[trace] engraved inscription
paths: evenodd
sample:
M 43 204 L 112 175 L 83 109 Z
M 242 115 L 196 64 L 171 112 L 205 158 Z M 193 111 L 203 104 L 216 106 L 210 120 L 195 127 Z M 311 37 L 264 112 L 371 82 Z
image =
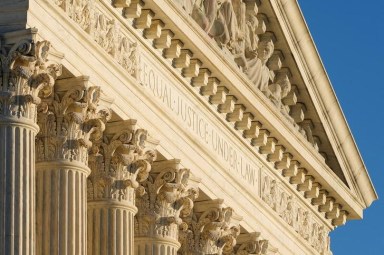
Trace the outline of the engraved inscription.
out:
M 227 170 L 252 186 L 257 186 L 258 173 L 261 167 L 261 162 L 256 164 L 248 159 L 238 148 L 227 139 L 225 135 L 218 131 L 218 130 L 199 109 L 199 107 L 186 98 L 177 87 L 175 83 L 165 77 L 162 72 L 155 67 L 146 56 L 141 55 L 139 59 L 139 69 L 138 76 L 139 82 L 148 93 L 162 103 L 174 116 L 178 118 L 185 127 L 197 137 L 199 141 L 209 148 L 221 161 L 227 165 Z

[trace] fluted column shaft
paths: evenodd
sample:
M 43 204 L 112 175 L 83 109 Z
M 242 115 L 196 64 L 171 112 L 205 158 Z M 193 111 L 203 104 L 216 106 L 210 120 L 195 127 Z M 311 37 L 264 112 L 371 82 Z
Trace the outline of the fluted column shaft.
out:
M 37 29 L 26 29 L 0 35 L 0 148 L 0 254 L 9 255 L 35 255 L 35 140 L 39 127 L 36 123 L 37 107 L 41 102 L 41 98 L 51 94 L 55 79 L 61 74 L 61 67 L 56 60 L 61 60 L 57 56 L 55 62 L 51 62 L 50 45 L 49 41 L 36 41 Z
M 121 203 L 113 203 L 106 201 L 101 201 L 97 202 L 89 202 L 88 207 L 88 254 L 97 255 L 105 254 L 112 255 L 134 255 L 133 244 L 132 246 L 134 235 L 134 216 L 137 211 L 136 207 Z
M 43 255 L 47 254 L 54 255 L 58 254 L 79 255 L 86 254 L 86 211 L 87 207 L 86 200 L 86 179 L 90 171 L 88 167 L 79 163 L 63 161 L 53 162 L 46 161 L 37 163 L 36 168 L 36 175 L 37 197 L 36 205 L 37 217 L 36 221 L 38 241 L 37 242 L 36 253 Z
M 38 127 L 30 121 L 26 119 L 5 119 L 0 117 L 0 217 L 0 254 L 34 254 L 34 222 L 35 218 L 34 209 L 35 188 L 34 184 L 35 178 L 35 169 L 34 161 L 35 145 L 34 141 Z
M 149 254 L 154 255 L 177 255 L 177 251 L 178 251 L 180 247 L 180 243 L 177 241 L 167 238 L 153 238 L 139 237 L 135 237 L 135 254 L 138 255 L 145 255 Z

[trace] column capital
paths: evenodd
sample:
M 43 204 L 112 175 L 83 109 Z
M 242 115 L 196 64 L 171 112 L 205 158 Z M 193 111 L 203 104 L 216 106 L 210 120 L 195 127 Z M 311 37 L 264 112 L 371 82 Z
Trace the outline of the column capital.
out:
M 111 111 L 106 107 L 99 105 L 101 91 L 99 87 L 89 85 L 89 77 L 85 76 L 79 76 L 79 77 L 63 79 L 57 81 L 55 87 L 54 92 L 39 105 L 38 112 L 38 124 L 40 128 L 40 132 L 37 136 L 36 146 L 37 152 L 37 162 L 62 160 L 77 161 L 85 165 L 88 163 L 88 151 L 91 147 L 93 142 L 101 139 L 105 127 L 105 123 L 111 118 Z
M 194 204 L 194 200 L 197 198 L 199 193 L 198 186 L 200 179 L 193 177 L 189 169 L 183 168 L 180 164 L 180 160 L 164 160 L 166 161 L 155 162 L 152 167 L 149 179 L 142 183 L 145 193 L 138 197 L 136 203 L 139 210 L 136 219 L 138 226 L 135 235 L 139 237 L 158 238 L 167 238 L 177 244 L 178 244 L 179 229 L 188 228 L 183 219 L 191 215 Z
M 151 169 L 151 165 L 156 157 L 156 151 L 150 146 L 146 147 L 146 143 L 148 136 L 148 132 L 143 129 L 136 128 L 136 120 L 128 120 L 108 123 L 107 122 L 106 130 L 99 140 L 94 142 L 90 151 L 89 160 L 89 166 L 92 171 L 88 181 L 88 200 L 94 200 L 103 199 L 121 201 L 128 200 L 134 204 L 134 190 L 142 190 L 139 183 L 147 179 Z
M 55 80 L 61 73 L 62 68 L 60 62 L 63 57 L 63 55 L 54 51 L 49 41 L 37 41 L 36 38 L 37 29 L 30 29 L 7 33 L 0 35 L 0 104 L 0 116 L 8 117 L 26 118 L 36 122 L 36 105 L 41 104 L 41 98 L 45 98 L 51 94 Z
M 188 229 L 185 230 L 180 237 L 180 240 L 182 245 L 180 250 L 182 254 L 193 254 L 197 251 L 201 254 L 233 254 L 236 243 L 236 239 L 240 233 L 240 227 L 239 223 L 242 218 L 235 214 L 232 208 L 225 206 L 222 199 L 218 199 L 214 200 L 201 202 L 196 202 L 193 215 L 188 220 Z

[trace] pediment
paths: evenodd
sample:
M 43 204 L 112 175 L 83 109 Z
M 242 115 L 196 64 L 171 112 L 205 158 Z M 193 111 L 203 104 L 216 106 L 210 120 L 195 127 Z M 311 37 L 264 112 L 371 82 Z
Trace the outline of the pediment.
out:
M 200 47 L 191 34 L 175 21 L 181 19 L 206 42 L 210 43 L 209 48 L 218 54 L 222 61 L 221 65 L 232 68 L 242 82 L 248 85 L 249 93 L 260 95 L 265 106 L 282 120 L 286 127 L 298 140 L 306 144 L 305 148 L 323 164 L 323 169 L 317 169 L 321 182 L 329 182 L 330 176 L 336 184 L 346 190 L 365 207 L 369 206 L 377 197 L 359 152 L 317 51 L 297 2 L 292 0 L 282 1 L 233 0 L 229 1 L 187 0 L 174 0 L 166 2 L 180 14 L 167 26 L 182 33 L 177 36 L 195 54 L 189 58 L 209 59 L 208 51 Z M 237 87 L 237 80 L 223 71 L 225 69 L 208 63 L 209 73 L 216 73 L 229 89 L 236 99 L 232 105 L 242 104 L 244 109 L 251 109 L 246 101 L 246 92 Z M 283 142 L 289 142 L 284 132 L 276 126 L 265 116 L 265 111 L 260 110 L 257 117 L 262 116 L 258 119 L 286 148 L 290 147 Z M 324 172 L 329 172 L 323 177 Z

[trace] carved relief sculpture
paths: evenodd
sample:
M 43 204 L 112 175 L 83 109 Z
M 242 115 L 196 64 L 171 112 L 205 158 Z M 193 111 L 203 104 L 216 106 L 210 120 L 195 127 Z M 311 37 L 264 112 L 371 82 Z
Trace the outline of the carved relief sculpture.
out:
M 288 224 L 306 240 L 315 248 L 322 251 L 327 249 L 327 243 L 325 240 L 328 236 L 325 226 L 314 221 L 312 213 L 302 208 L 298 203 L 292 194 L 288 193 L 280 188 L 279 187 L 279 183 L 270 176 L 265 175 L 262 179 L 262 188 L 261 197 L 263 201 L 277 213 Z
M 268 86 L 273 77 L 271 72 L 266 64 L 269 59 L 272 55 L 274 48 L 274 44 L 271 38 L 267 36 L 260 38 L 258 47 L 257 52 L 254 57 L 247 60 L 247 66 L 246 73 L 249 78 L 256 88 L 260 90 L 264 93 L 268 93 Z
M 136 68 L 137 61 L 136 59 L 137 43 L 128 38 L 121 30 L 117 21 L 113 18 L 108 17 L 102 12 L 98 10 L 94 0 L 66 0 L 64 1 L 55 1 L 55 4 L 64 10 L 71 19 L 75 22 L 87 33 L 112 57 L 131 75 L 135 76 L 137 67 Z
M 267 176 L 264 177 L 264 178 L 262 194 L 262 198 L 272 209 L 277 210 L 278 193 L 276 181 Z

